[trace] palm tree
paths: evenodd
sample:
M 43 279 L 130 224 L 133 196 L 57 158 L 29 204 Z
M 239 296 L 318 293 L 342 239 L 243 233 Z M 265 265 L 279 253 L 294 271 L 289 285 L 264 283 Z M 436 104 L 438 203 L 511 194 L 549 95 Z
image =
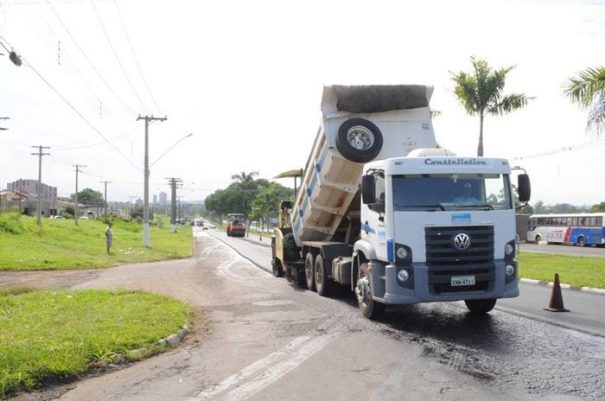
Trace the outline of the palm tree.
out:
M 569 97 L 572 102 L 578 104 L 584 108 L 590 108 L 587 125 L 588 128 L 594 128 L 599 135 L 605 128 L 605 67 L 598 67 L 596 68 L 589 68 L 580 73 L 577 77 L 570 78 L 564 89 L 565 94 Z
M 260 173 L 254 171 L 249 173 L 243 171 L 239 174 L 235 174 L 231 176 L 231 179 L 237 182 L 241 183 L 245 183 L 249 182 L 254 181 L 254 177 L 258 176 L 259 174 Z
M 454 92 L 458 99 L 469 115 L 479 115 L 480 124 L 477 156 L 483 156 L 483 131 L 484 119 L 486 114 L 497 115 L 502 115 L 525 106 L 530 98 L 521 93 L 515 93 L 504 96 L 502 93 L 505 83 L 506 75 L 515 67 L 512 66 L 493 71 L 485 60 L 472 58 L 471 56 L 471 61 L 474 71 L 470 73 L 462 72 L 452 73 L 452 79 L 456 84 Z

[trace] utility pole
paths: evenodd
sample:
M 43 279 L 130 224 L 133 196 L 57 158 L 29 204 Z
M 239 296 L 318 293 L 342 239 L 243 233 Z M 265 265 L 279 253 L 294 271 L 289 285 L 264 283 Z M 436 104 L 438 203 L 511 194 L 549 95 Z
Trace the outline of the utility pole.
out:
M 177 185 L 182 185 L 182 181 L 180 178 L 176 178 L 172 177 L 173 178 L 167 178 L 171 187 L 171 221 L 170 219 L 171 227 L 171 232 L 176 232 L 177 207 L 177 191 L 176 193 Z
M 75 225 L 78 225 L 78 175 L 81 170 L 79 168 L 86 167 L 88 166 L 76 164 L 74 167 L 76 168 L 76 176 L 75 197 L 75 202 L 74 215 Z
M 108 199 L 107 198 L 107 184 L 113 183 L 110 181 L 101 181 L 99 182 L 104 184 L 104 204 L 105 202 L 104 209 L 104 217 L 107 218 Z
M 149 247 L 149 174 L 150 176 L 149 167 L 149 162 L 148 129 L 150 121 L 163 121 L 168 120 L 166 116 L 161 118 L 150 116 L 142 116 L 138 115 L 137 121 L 141 120 L 145 120 L 145 130 L 144 153 L 144 196 L 143 219 L 143 244 L 145 247 Z
M 130 204 L 130 208 L 129 212 L 132 212 L 133 208 L 134 209 L 133 205 L 134 205 L 137 198 L 137 196 L 129 196 Z
M 43 149 L 51 149 L 47 146 L 38 145 L 40 146 L 32 146 L 30 147 L 38 149 L 38 153 L 30 153 L 33 155 L 38 156 L 39 160 L 38 178 L 37 193 L 37 223 L 40 227 L 42 223 L 41 220 L 41 206 L 42 172 L 42 157 L 45 155 L 50 155 L 50 153 L 45 153 Z

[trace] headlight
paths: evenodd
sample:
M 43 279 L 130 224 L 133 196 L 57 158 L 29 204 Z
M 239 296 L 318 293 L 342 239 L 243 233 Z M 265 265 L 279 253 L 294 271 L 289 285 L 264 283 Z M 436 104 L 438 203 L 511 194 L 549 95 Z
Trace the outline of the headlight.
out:
M 409 278 L 409 273 L 404 269 L 400 270 L 399 270 L 397 274 L 397 277 L 399 281 L 404 282 L 408 280 Z
M 511 243 L 507 243 L 505 246 L 505 252 L 506 256 L 510 256 L 514 253 L 515 247 Z
M 405 259 L 408 255 L 408 253 L 405 247 L 398 247 L 396 253 L 397 257 L 400 259 Z
M 509 264 L 510 265 L 506 265 L 505 269 L 505 273 L 508 277 L 512 277 L 515 273 L 515 268 L 514 266 Z

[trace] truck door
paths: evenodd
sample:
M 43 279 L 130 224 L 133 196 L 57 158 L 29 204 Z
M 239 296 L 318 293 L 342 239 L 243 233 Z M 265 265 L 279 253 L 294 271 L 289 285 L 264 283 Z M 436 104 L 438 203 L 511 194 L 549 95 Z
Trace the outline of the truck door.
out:
M 362 218 L 361 227 L 361 238 L 371 243 L 379 259 L 386 260 L 386 239 L 384 219 L 385 219 L 385 179 L 383 170 L 377 170 L 370 173 L 375 176 L 376 198 L 376 202 L 366 205 L 361 205 L 363 210 L 361 214 Z

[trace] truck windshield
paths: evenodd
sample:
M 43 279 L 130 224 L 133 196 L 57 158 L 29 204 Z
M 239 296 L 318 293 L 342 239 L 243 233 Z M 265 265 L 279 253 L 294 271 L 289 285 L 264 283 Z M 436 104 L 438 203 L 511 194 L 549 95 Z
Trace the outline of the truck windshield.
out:
M 412 175 L 394 175 L 392 181 L 394 211 L 431 210 L 496 210 L 511 209 L 513 206 L 511 194 L 511 188 L 508 175 L 496 174 L 416 174 Z

